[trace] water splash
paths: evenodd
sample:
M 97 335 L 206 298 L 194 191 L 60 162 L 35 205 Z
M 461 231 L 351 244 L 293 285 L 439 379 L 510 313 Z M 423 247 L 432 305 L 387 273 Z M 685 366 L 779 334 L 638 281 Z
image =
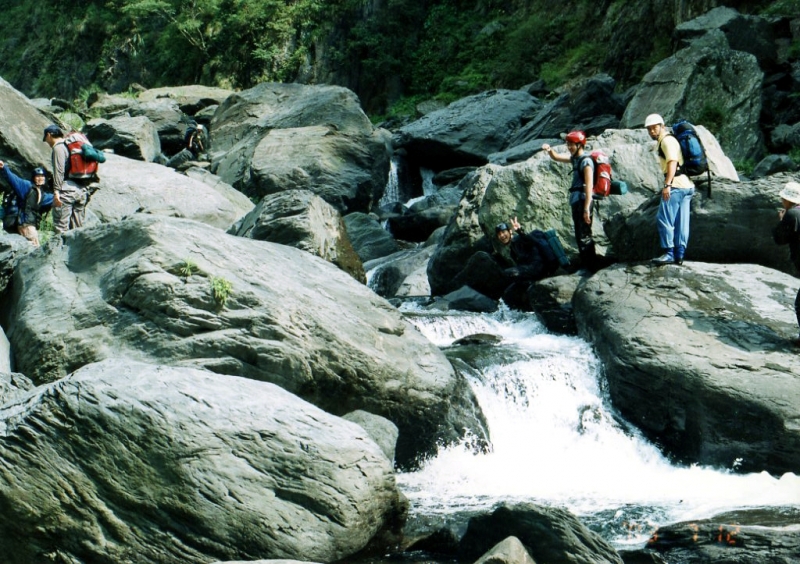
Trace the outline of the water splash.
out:
M 617 544 L 644 542 L 659 524 L 705 518 L 726 511 L 748 507 L 800 506 L 800 479 L 792 473 L 776 478 L 764 472 L 746 475 L 701 466 L 681 467 L 671 464 L 656 448 L 622 420 L 612 408 L 605 393 L 602 366 L 587 343 L 578 338 L 548 334 L 535 316 L 502 310 L 492 315 L 462 313 L 433 315 L 407 305 L 406 316 L 428 338 L 452 356 L 459 356 L 458 348 L 448 348 L 457 339 L 475 333 L 492 333 L 502 337 L 501 343 L 480 356 L 478 375 L 470 382 L 488 422 L 492 440 L 492 451 L 478 455 L 465 444 L 444 448 L 418 471 L 398 475 L 398 483 L 411 502 L 411 516 L 446 516 L 462 512 L 484 511 L 502 501 L 523 501 L 564 507 L 583 517 L 616 523 L 607 535 Z

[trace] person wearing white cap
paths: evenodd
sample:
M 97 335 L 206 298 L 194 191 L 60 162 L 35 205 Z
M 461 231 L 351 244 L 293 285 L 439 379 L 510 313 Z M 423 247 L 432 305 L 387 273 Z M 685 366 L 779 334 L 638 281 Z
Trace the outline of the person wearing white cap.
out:
M 664 176 L 664 184 L 661 190 L 661 199 L 656 218 L 659 238 L 663 254 L 652 261 L 657 265 L 674 264 L 682 264 L 689 237 L 690 202 L 695 192 L 695 186 L 688 176 L 679 172 L 684 162 L 679 142 L 666 128 L 663 118 L 658 114 L 649 114 L 645 121 L 645 126 L 651 138 L 657 141 L 658 160 Z
M 800 273 L 800 182 L 787 182 L 780 194 L 782 209 L 778 212 L 779 224 L 773 229 L 773 237 L 775 242 L 780 245 L 788 244 L 790 252 L 790 258 Z M 800 325 L 800 289 L 795 300 L 795 310 L 799 327 Z M 800 347 L 800 335 L 791 341 L 796 346 Z

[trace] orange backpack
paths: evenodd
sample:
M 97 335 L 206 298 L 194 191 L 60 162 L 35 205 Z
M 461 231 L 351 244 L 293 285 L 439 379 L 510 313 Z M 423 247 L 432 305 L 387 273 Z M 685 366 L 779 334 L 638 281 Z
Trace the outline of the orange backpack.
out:
M 85 144 L 91 147 L 91 144 L 86 136 L 80 132 L 74 131 L 65 138 L 64 142 L 68 150 L 69 155 L 66 178 L 77 180 L 96 179 L 98 170 L 98 161 L 87 159 L 83 148 Z
M 590 157 L 594 164 L 594 183 L 592 191 L 594 198 L 605 198 L 611 193 L 612 173 L 609 157 L 599 150 L 595 150 L 590 153 Z

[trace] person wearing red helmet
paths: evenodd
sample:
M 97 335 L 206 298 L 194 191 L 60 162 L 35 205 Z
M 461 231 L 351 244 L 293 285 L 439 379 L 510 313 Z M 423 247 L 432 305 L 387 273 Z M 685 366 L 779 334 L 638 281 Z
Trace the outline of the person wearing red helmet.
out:
M 595 245 L 592 234 L 593 206 L 592 190 L 594 175 L 594 163 L 589 155 L 585 154 L 586 136 L 584 131 L 570 131 L 566 136 L 567 147 L 569 154 L 556 153 L 549 144 L 543 144 L 542 148 L 552 160 L 572 164 L 573 176 L 569 192 L 569 202 L 571 209 L 575 235 L 582 267 L 594 271 L 599 267 Z

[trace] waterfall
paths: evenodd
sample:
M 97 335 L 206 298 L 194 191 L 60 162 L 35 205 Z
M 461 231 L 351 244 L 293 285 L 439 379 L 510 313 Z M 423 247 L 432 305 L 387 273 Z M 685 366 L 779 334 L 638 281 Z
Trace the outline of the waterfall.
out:
M 425 168 L 420 168 L 420 172 L 422 179 L 422 186 L 423 196 L 429 196 L 433 195 L 437 193 L 437 188 L 433 182 L 433 178 L 435 174 L 433 171 Z
M 398 157 L 393 155 L 390 161 L 390 168 L 384 192 L 379 202 L 380 206 L 397 202 L 400 198 L 398 167 Z
M 619 548 L 643 542 L 662 524 L 700 519 L 725 511 L 746 507 L 800 506 L 800 479 L 790 473 L 776 479 L 765 472 L 740 476 L 728 470 L 696 466 L 682 467 L 671 464 L 658 450 L 616 414 L 607 398 L 603 368 L 588 343 L 578 338 L 549 334 L 534 315 L 503 310 L 491 315 L 454 312 L 431 314 L 411 304 L 402 307 L 409 321 L 450 356 L 459 356 L 459 347 L 449 347 L 455 339 L 474 333 L 491 333 L 503 337 L 500 345 L 469 349 L 464 359 L 480 370 L 470 383 L 488 422 L 493 447 L 489 453 L 475 453 L 466 443 L 442 449 L 419 470 L 398 475 L 398 483 L 411 503 L 411 521 L 430 523 L 432 519 L 453 524 L 477 512 L 485 512 L 501 501 L 523 501 L 568 508 Z

